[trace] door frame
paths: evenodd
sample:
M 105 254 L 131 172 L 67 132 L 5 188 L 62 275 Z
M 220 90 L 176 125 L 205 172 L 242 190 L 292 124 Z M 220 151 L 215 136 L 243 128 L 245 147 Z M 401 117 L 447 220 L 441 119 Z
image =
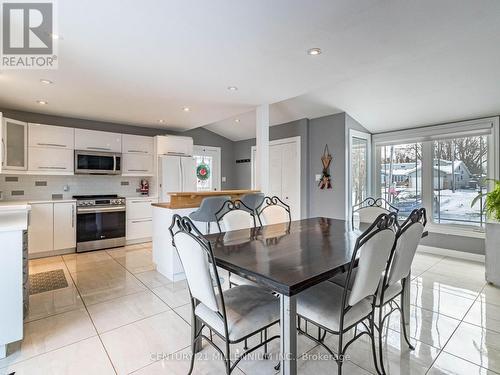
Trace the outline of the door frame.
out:
M 197 155 L 196 150 L 198 149 L 202 149 L 205 151 L 209 150 L 210 151 L 215 151 L 217 154 L 217 158 L 218 160 L 217 165 L 219 173 L 219 177 L 215 184 L 211 187 L 216 187 L 215 191 L 220 191 L 221 189 L 222 174 L 221 161 L 221 147 L 211 146 L 198 145 L 194 145 L 193 148 L 193 156 Z
M 293 137 L 283 138 L 275 140 L 269 141 L 269 146 L 283 144 L 291 143 L 295 143 L 296 147 L 297 155 L 297 170 L 302 172 L 301 165 L 301 136 L 295 136 Z M 301 173 L 296 173 L 296 184 L 298 191 L 299 200 L 297 209 L 298 215 L 297 217 L 302 218 L 301 211 L 302 198 L 301 179 Z M 256 146 L 251 146 L 251 189 L 255 189 L 255 164 Z
M 361 139 L 366 140 L 367 144 L 367 159 L 366 164 L 367 168 L 367 172 L 366 191 L 367 197 L 370 197 L 372 193 L 372 136 L 370 133 L 358 131 L 359 130 L 349 129 L 348 136 L 348 147 L 346 150 L 346 198 L 347 205 L 346 214 L 346 220 L 350 221 L 352 213 L 352 178 L 351 161 L 352 152 L 353 138 L 357 138 Z

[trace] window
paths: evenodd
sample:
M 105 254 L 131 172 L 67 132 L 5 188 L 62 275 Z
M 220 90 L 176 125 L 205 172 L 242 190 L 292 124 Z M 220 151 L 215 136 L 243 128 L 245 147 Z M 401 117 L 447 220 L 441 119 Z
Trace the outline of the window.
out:
M 351 142 L 351 177 L 352 205 L 357 205 L 367 198 L 368 178 L 368 140 L 364 138 L 352 137 Z
M 435 224 L 434 229 L 441 225 L 454 226 L 457 231 L 472 231 L 484 226 L 486 218 L 481 201 L 471 208 L 472 200 L 481 192 L 485 192 L 489 186 L 485 178 L 499 179 L 500 147 L 500 118 L 489 118 L 404 130 L 373 135 L 376 152 L 376 176 L 374 184 L 379 196 L 384 198 L 399 209 L 403 219 L 415 208 L 426 207 L 429 222 Z
M 195 155 L 194 158 L 196 163 L 197 183 L 197 191 L 213 191 L 212 184 L 212 176 L 213 166 L 212 168 L 213 161 L 211 156 L 205 156 Z
M 422 147 L 421 143 L 409 143 L 407 144 L 398 144 L 378 147 L 377 149 L 380 168 L 380 195 L 392 205 L 399 209 L 398 215 L 402 218 L 406 218 L 412 210 L 422 206 Z
M 484 181 L 488 174 L 488 136 L 471 136 L 469 137 L 451 138 L 433 142 L 433 167 L 432 171 L 433 177 L 433 220 L 437 223 L 462 224 L 482 226 L 485 220 L 485 215 L 483 211 L 481 201 L 472 208 L 471 203 L 478 193 L 486 189 Z

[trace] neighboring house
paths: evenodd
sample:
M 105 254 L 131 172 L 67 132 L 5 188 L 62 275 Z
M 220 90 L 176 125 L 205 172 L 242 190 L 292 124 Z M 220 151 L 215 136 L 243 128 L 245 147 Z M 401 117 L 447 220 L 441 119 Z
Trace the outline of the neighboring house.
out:
M 468 168 L 463 161 L 457 160 L 453 161 L 434 159 L 434 188 L 440 190 L 453 189 L 453 175 L 455 180 L 455 189 L 463 189 L 470 188 L 473 181 L 472 176 Z M 392 163 L 392 181 L 396 186 L 409 188 L 421 186 L 421 165 L 419 162 L 416 168 L 414 163 Z M 389 173 L 389 164 L 382 164 L 382 182 L 385 183 Z

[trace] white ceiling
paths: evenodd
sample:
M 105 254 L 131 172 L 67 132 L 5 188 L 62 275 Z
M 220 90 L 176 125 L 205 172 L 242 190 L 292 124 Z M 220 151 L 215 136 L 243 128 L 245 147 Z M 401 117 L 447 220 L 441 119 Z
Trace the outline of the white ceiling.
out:
M 252 119 L 235 124 L 234 117 L 250 118 L 256 105 L 272 102 L 271 119 L 272 123 L 345 111 L 373 132 L 500 113 L 500 0 L 422 0 L 416 1 L 376 0 L 260 0 L 230 1 L 226 0 L 126 1 L 120 0 L 92 1 L 58 0 L 59 44 L 59 69 L 52 71 L 3 71 L 0 77 L 0 106 L 30 111 L 156 127 L 158 119 L 164 119 L 170 129 L 187 129 L 209 124 L 208 128 L 235 140 L 254 137 Z M 305 51 L 312 47 L 320 47 L 324 52 L 319 56 L 308 56 Z M 49 86 L 39 84 L 39 78 L 48 78 L 56 82 Z M 49 100 L 47 107 L 36 104 L 37 98 Z M 231 84 L 240 88 L 235 92 L 226 90 Z M 191 112 L 181 111 L 184 106 L 190 106 Z

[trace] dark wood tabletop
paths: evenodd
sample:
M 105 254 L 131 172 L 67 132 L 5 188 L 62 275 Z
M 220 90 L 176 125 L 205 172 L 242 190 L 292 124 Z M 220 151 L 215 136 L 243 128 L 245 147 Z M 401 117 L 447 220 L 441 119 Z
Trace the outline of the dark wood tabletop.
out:
M 217 265 L 222 268 L 267 287 L 277 292 L 288 296 L 292 296 L 343 271 L 350 262 L 356 239 L 362 233 L 358 230 L 352 230 L 350 222 L 346 221 L 320 217 L 294 221 L 289 224 L 277 224 L 255 229 L 247 229 L 218 234 L 207 235 L 207 239 L 211 242 Z

